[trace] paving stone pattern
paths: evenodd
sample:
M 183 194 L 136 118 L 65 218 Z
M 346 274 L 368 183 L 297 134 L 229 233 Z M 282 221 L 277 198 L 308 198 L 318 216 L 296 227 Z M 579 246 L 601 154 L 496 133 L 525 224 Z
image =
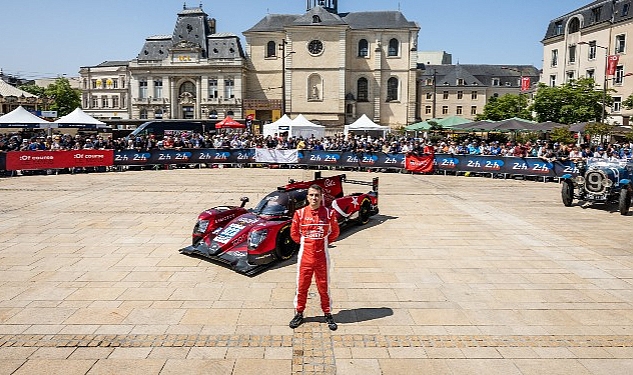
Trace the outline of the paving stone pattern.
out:
M 177 170 L 0 178 L 0 374 L 236 374 L 544 374 L 633 374 L 633 264 L 631 232 L 633 216 L 620 216 L 616 207 L 578 204 L 565 208 L 560 201 L 560 184 L 470 177 L 346 172 L 350 178 L 368 180 L 380 176 L 380 212 L 367 226 L 346 228 L 330 250 L 333 265 L 331 290 L 338 330 L 331 332 L 323 321 L 316 290 L 311 289 L 305 324 L 292 331 L 287 325 L 293 314 L 296 260 L 289 260 L 250 278 L 203 259 L 181 255 L 176 250 L 187 245 L 197 212 L 216 205 L 239 204 L 240 196 L 249 196 L 252 204 L 289 179 L 310 179 L 314 171 L 253 169 L 178 169 Z M 349 193 L 365 187 L 345 186 Z

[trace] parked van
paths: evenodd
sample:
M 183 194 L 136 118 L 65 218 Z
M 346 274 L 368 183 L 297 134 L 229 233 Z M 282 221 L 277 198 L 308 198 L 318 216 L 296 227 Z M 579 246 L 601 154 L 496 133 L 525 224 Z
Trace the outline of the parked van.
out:
M 219 120 L 152 120 L 139 125 L 128 137 L 128 139 L 138 136 L 148 136 L 152 134 L 156 137 L 157 140 L 161 140 L 166 136 L 180 135 L 184 132 L 191 133 L 206 133 L 215 134 L 216 130 L 215 125 Z

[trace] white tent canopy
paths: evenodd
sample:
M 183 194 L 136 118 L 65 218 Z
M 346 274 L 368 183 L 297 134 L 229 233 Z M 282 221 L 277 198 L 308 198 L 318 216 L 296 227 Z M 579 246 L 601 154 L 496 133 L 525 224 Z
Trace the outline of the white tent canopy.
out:
M 270 124 L 264 125 L 264 130 L 263 132 L 265 137 L 269 135 L 273 136 L 284 132 L 288 132 L 288 137 L 297 137 L 309 138 L 313 136 L 316 138 L 322 138 L 325 134 L 325 126 L 315 124 L 306 119 L 302 114 L 291 120 L 286 114 L 278 120 Z
M 21 106 L 8 113 L 0 117 L 0 128 L 50 128 L 53 124 L 34 115 L 29 112 Z
M 382 126 L 375 123 L 371 120 L 364 114 L 353 123 L 348 125 L 345 125 L 344 130 L 344 134 L 346 138 L 350 131 L 357 132 L 375 132 L 382 133 L 383 138 L 387 132 L 391 129 L 387 126 Z
M 275 136 L 275 134 L 279 134 L 281 132 L 289 131 L 292 121 L 285 113 L 281 118 L 276 121 L 272 123 L 266 124 L 263 127 L 263 133 L 264 137 L 271 136 Z
M 66 127 L 89 128 L 103 128 L 107 125 L 103 122 L 98 120 L 87 114 L 80 108 L 76 108 L 73 112 L 62 117 L 54 122 L 56 124 L 60 127 Z

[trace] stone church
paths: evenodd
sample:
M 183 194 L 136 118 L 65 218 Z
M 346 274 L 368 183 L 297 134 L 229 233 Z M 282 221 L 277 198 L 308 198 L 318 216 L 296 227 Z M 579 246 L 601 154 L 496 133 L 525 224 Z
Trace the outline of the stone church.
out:
M 250 115 L 261 121 L 274 121 L 286 113 L 292 117 L 301 114 L 324 125 L 339 126 L 353 122 L 364 114 L 382 125 L 400 126 L 415 122 L 417 43 L 419 28 L 415 22 L 408 21 L 400 11 L 340 12 L 337 0 L 306 0 L 306 13 L 297 15 L 269 14 L 244 33 L 246 46 L 242 46 L 240 37 L 235 34 L 217 31 L 215 21 L 201 7 L 185 7 L 179 12 L 173 34 L 149 36 L 144 42 L 137 57 L 128 61 L 107 61 L 99 65 L 82 67 L 80 71 L 84 111 L 104 120 L 129 119 L 219 119 L 229 116 L 242 119 Z
M 243 33 L 246 39 L 246 53 L 248 57 L 248 71 L 245 83 L 244 111 L 248 114 L 255 114 L 256 118 L 275 120 L 285 113 L 292 117 L 301 114 L 324 125 L 340 125 L 351 123 L 364 114 L 380 124 L 395 126 L 404 125 L 415 122 L 417 45 L 419 26 L 409 20 L 399 11 L 340 12 L 338 0 L 306 0 L 306 13 L 298 15 L 268 14 L 255 25 Z

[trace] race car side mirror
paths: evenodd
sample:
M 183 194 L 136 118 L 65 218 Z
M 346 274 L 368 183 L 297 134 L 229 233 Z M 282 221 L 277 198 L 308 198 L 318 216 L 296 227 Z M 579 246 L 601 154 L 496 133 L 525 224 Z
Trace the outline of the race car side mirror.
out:
M 248 201 L 249 203 L 249 198 L 247 197 L 241 197 L 240 199 L 241 203 L 240 207 L 243 208 Z

